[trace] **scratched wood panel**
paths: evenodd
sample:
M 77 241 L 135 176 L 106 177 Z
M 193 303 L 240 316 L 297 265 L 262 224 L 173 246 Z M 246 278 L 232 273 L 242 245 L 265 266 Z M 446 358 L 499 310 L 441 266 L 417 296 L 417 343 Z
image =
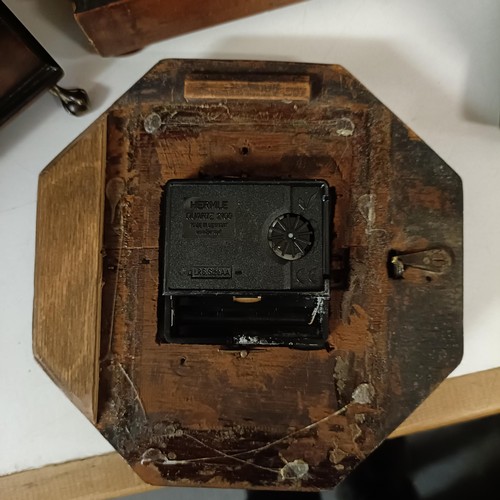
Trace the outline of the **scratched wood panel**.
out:
M 99 332 L 101 300 L 102 259 L 100 254 L 102 235 L 104 173 L 106 129 L 105 121 L 99 120 L 42 172 L 39 179 L 38 194 L 33 332 L 33 349 L 35 357 L 54 380 L 89 419 L 95 422 L 97 407 L 98 383 Z
M 141 480 L 117 453 L 104 455 L 53 465 L 0 477 L 0 489 L 6 498 L 16 498 L 16 500 L 30 500 L 34 498 L 41 500 L 51 500 L 59 498 L 55 492 L 64 492 L 60 497 L 66 499 L 99 499 L 116 498 L 153 490 L 154 488 Z M 421 406 L 392 433 L 391 438 L 463 422 L 500 413 L 500 369 L 493 369 L 459 377 L 449 378 L 442 383 Z
M 398 426 L 459 362 L 462 345 L 462 204 L 460 181 L 450 168 L 343 68 L 337 66 L 221 61 L 163 61 L 144 77 L 108 113 L 101 348 L 98 428 L 144 479 L 155 484 L 306 489 L 331 488 Z M 243 356 L 211 346 L 157 345 L 162 197 L 164 183 L 173 178 L 218 178 L 227 176 L 252 179 L 324 179 L 337 190 L 331 260 L 349 251 L 349 284 L 332 292 L 328 349 L 306 352 L 280 348 L 258 349 Z M 267 74 L 271 84 L 298 75 L 311 81 L 311 102 L 291 102 L 285 99 L 237 100 L 187 102 L 184 95 L 186 78 L 204 73 L 231 81 L 231 75 Z M 440 276 L 410 269 L 402 281 L 388 277 L 389 252 L 417 251 L 437 246 L 447 247 L 453 254 L 452 268 Z

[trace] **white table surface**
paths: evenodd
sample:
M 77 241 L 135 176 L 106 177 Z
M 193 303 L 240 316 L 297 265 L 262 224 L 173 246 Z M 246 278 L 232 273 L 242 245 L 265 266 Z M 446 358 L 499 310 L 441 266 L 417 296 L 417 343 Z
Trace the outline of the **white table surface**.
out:
M 500 366 L 500 135 L 499 126 L 500 98 L 500 0 L 313 0 L 153 45 L 137 54 L 121 58 L 104 59 L 90 52 L 85 38 L 72 19 L 70 3 L 64 0 L 8 0 L 4 1 L 67 72 L 62 84 L 87 88 L 93 101 L 93 111 L 80 119 L 68 116 L 47 93 L 0 131 L 0 475 L 112 451 L 110 446 L 33 361 L 31 343 L 36 196 L 38 174 L 48 163 L 161 58 L 205 58 L 260 59 L 342 64 L 427 142 L 463 178 L 465 206 L 465 356 L 454 376 Z

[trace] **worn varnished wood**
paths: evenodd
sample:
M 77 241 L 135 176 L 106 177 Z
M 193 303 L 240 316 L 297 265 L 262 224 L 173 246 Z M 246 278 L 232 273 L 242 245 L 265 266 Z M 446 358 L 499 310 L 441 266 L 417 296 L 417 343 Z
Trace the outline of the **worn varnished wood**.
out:
M 142 492 L 151 491 L 154 487 L 142 481 L 116 452 L 114 453 L 21 472 L 0 478 L 0 490 L 6 498 L 15 498 L 19 500 L 52 500 L 58 497 L 55 492 L 64 492 L 59 496 L 67 500 L 100 499 L 115 498 Z M 500 369 L 494 369 L 445 380 L 418 409 L 392 433 L 391 438 L 463 422 L 500 413 Z
M 460 179 L 425 144 L 340 66 L 220 61 L 167 61 L 160 63 L 107 112 L 99 129 L 107 134 L 100 147 L 93 147 L 89 131 L 46 172 L 61 164 L 72 165 L 72 175 L 105 150 L 106 178 L 93 174 L 79 190 L 59 170 L 45 196 L 66 208 L 58 216 L 71 236 L 53 243 L 54 256 L 62 249 L 63 263 L 71 261 L 81 242 L 93 258 L 101 251 L 99 221 L 103 221 L 103 272 L 80 259 L 73 280 L 84 279 L 87 290 L 97 290 L 80 325 L 71 307 L 69 328 L 63 329 L 65 300 L 79 296 L 80 288 L 65 288 L 50 305 L 48 318 L 35 309 L 35 353 L 40 321 L 58 336 L 48 337 L 49 348 L 58 340 L 67 349 L 82 347 L 74 333 L 82 324 L 89 333 L 103 282 L 99 367 L 99 404 L 96 426 L 145 480 L 154 484 L 309 489 L 332 487 L 392 432 L 449 373 L 461 358 L 462 296 L 462 204 Z M 335 235 L 332 245 L 332 267 L 337 268 L 348 251 L 349 284 L 332 292 L 329 349 L 307 352 L 280 348 L 260 349 L 243 356 L 211 346 L 157 345 L 162 189 L 171 178 L 226 178 L 322 178 L 336 188 Z M 235 99 L 236 92 L 227 93 L 232 99 L 186 101 L 185 83 L 203 75 L 206 81 L 255 82 L 255 75 L 265 75 L 276 95 L 265 99 Z M 390 251 L 414 251 L 445 246 L 453 255 L 453 264 L 443 275 L 408 269 L 403 280 L 390 280 L 387 265 Z M 98 381 L 94 371 L 75 371 L 73 357 L 65 359 L 50 348 L 38 356 L 45 368 L 75 400 L 75 377 Z M 51 297 L 68 276 L 51 266 L 43 273 L 38 259 L 36 295 Z M 294 102 L 278 92 L 293 79 L 310 82 L 310 102 Z M 80 205 L 80 197 L 94 199 L 93 220 L 83 241 L 74 236 L 76 222 L 87 218 L 88 199 Z
M 208 77 L 204 79 L 200 74 L 186 77 L 184 85 L 184 97 L 188 102 L 197 101 L 244 100 L 298 101 L 308 102 L 311 97 L 311 82 L 309 78 L 304 76 L 294 76 L 289 79 L 283 78 L 277 81 L 273 81 L 273 74 L 267 77 L 260 75 L 253 79 L 243 76 L 239 79 L 234 77 L 228 80 L 219 80 Z
M 253 14 L 298 2 L 303 0 L 164 0 L 160 2 L 156 0 L 75 0 L 75 18 L 97 51 L 104 56 L 115 56 L 138 50 L 153 42 Z
M 197 61 L 164 61 L 157 66 L 108 112 L 104 273 L 100 400 L 98 428 L 144 479 L 155 484 L 311 489 L 332 487 L 399 425 L 460 361 L 462 341 L 462 202 L 460 181 L 450 168 L 342 67 L 277 63 Z M 214 178 L 226 176 L 248 178 L 323 178 L 336 188 L 335 233 L 332 249 L 333 260 L 349 251 L 349 286 L 332 292 L 329 349 L 307 352 L 278 348 L 257 350 L 244 357 L 212 346 L 157 345 L 155 341 L 158 320 L 160 224 L 163 185 L 172 178 Z M 242 81 L 243 76 L 266 75 L 274 82 L 297 76 L 311 80 L 311 100 L 308 104 L 275 99 L 185 102 L 185 81 L 204 73 L 213 80 Z M 409 269 L 404 280 L 390 280 L 386 266 L 390 251 L 416 251 L 443 245 L 454 253 L 453 266 L 442 276 Z
M 102 262 L 100 250 L 102 237 L 104 166 L 106 147 L 106 122 L 100 119 L 40 174 L 38 193 L 35 277 L 35 292 L 33 322 L 33 348 L 35 357 L 55 381 L 90 420 L 95 421 L 97 406 L 99 357 Z

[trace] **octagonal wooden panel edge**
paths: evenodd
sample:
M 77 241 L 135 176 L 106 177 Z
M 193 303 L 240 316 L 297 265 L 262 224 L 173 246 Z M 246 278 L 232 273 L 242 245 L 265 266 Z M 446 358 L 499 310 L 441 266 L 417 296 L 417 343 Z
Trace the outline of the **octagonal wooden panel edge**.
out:
M 66 277 L 46 266 L 40 252 L 61 252 L 60 242 L 47 247 L 37 235 L 35 354 L 65 391 L 88 403 L 83 411 L 96 419 L 96 426 L 144 479 L 153 484 L 306 489 L 331 488 L 388 436 L 458 364 L 462 353 L 462 194 L 460 178 L 432 151 L 342 67 L 268 62 L 172 60 L 159 63 L 110 108 L 98 126 L 106 135 L 101 151 L 105 158 L 106 178 L 95 177 L 93 243 L 83 245 L 94 264 L 85 270 L 86 289 L 95 300 L 85 332 L 91 348 L 79 360 L 93 377 L 84 387 L 73 382 L 74 369 L 54 369 L 54 363 L 66 362 L 44 346 L 50 330 L 66 336 L 65 349 L 82 340 L 80 320 L 44 315 L 40 300 L 49 285 L 61 299 L 45 298 L 59 313 L 63 304 L 76 319 L 80 309 L 67 298 L 75 292 L 59 284 Z M 328 349 L 304 352 L 281 347 L 232 353 L 215 346 L 157 345 L 162 194 L 165 183 L 172 178 L 227 178 L 286 179 L 322 178 L 336 188 L 332 269 L 348 255 L 349 285 L 332 291 Z M 67 217 L 70 232 L 85 209 L 73 202 L 71 215 L 64 209 L 58 217 Z M 66 238 L 67 263 L 71 263 L 78 239 Z M 392 279 L 390 271 L 394 258 L 402 267 L 403 279 Z M 40 198 L 38 228 L 43 227 L 45 203 Z M 71 147 L 47 171 L 70 155 Z M 103 254 L 102 275 L 96 257 Z M 94 133 L 89 130 L 75 148 Z M 102 308 L 100 331 L 95 327 Z
M 106 141 L 106 121 L 100 118 L 65 150 L 40 174 L 38 192 L 33 323 L 33 355 L 53 380 L 92 422 L 96 422 L 97 410 L 102 272 L 102 230 Z

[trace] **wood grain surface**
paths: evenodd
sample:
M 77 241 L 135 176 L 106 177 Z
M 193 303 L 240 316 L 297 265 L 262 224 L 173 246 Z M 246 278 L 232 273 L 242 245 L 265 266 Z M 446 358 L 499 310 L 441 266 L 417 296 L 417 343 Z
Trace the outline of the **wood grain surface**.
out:
M 462 195 L 460 179 L 448 166 L 342 67 L 288 63 L 172 60 L 159 63 L 109 110 L 103 118 L 43 172 L 40 181 L 35 288 L 34 347 L 36 358 L 144 480 L 159 485 L 315 490 L 333 487 L 401 423 L 457 365 L 462 355 Z M 231 353 L 215 345 L 157 345 L 156 338 L 159 320 L 163 187 L 169 179 L 243 178 L 248 179 L 324 179 L 336 190 L 331 257 L 332 272 L 342 266 L 349 276 L 347 282 L 332 284 L 330 332 L 326 349 L 303 351 L 275 347 Z M 281 82 L 310 82 L 310 101 L 297 102 L 287 99 L 236 99 L 236 91 L 227 90 L 230 99 L 186 101 L 185 83 L 201 76 L 208 81 L 255 82 L 255 74 L 273 85 L 262 86 L 280 96 Z M 402 279 L 392 279 L 387 266 L 393 253 L 416 252 L 431 248 L 444 248 L 453 257 L 443 273 L 408 267 Z M 95 408 L 97 383 L 99 388 L 97 413 Z
M 23 500 L 30 500 L 34 498 L 38 500 L 86 500 L 114 498 L 152 490 L 156 488 L 143 482 L 117 453 L 104 455 L 25 471 L 0 478 L 0 492 L 2 497 Z M 418 409 L 392 433 L 391 437 L 397 437 L 467 421 L 500 413 L 500 369 L 494 369 L 445 380 Z
M 117 454 L 113 453 L 32 470 L 6 476 L 0 478 L 0 499 L 31 500 L 105 500 L 127 496 L 155 489 L 156 488 L 143 482 L 133 471 L 122 457 Z
M 496 368 L 458 377 L 446 379 L 390 436 L 393 438 L 433 429 L 448 425 L 452 425 L 500 413 L 500 369 Z
M 100 119 L 40 174 L 38 193 L 35 276 L 35 293 L 33 319 L 33 351 L 36 358 L 58 386 L 62 388 L 79 409 L 92 421 L 96 420 L 98 385 L 99 332 L 101 300 L 102 259 L 101 255 L 104 188 L 104 166 L 106 151 L 106 122 Z
M 306 102 L 310 100 L 311 96 L 311 83 L 308 77 L 300 76 L 296 76 L 288 80 L 286 79 L 275 81 L 271 78 L 266 78 L 261 75 L 257 75 L 257 78 L 250 80 L 246 77 L 241 79 L 233 78 L 229 80 L 217 80 L 210 78 L 205 78 L 195 75 L 186 77 L 184 87 L 184 97 L 189 102 L 193 101 L 232 100 L 253 100 L 302 101 Z
M 75 0 L 75 18 L 96 50 L 103 56 L 112 56 L 126 54 L 140 49 L 153 42 L 253 14 L 298 2 L 303 0 L 176 0 L 116 0 Z
M 107 114 L 107 156 L 99 410 L 97 427 L 146 481 L 156 484 L 312 490 L 334 486 L 404 420 L 457 365 L 462 354 L 462 196 L 460 179 L 449 167 L 342 67 L 283 63 L 215 61 L 163 61 L 135 85 Z M 328 349 L 305 352 L 280 347 L 250 351 L 244 357 L 209 345 L 157 345 L 156 340 L 160 296 L 161 222 L 163 187 L 169 179 L 227 177 L 255 179 L 323 179 L 336 188 L 332 268 L 349 253 L 349 286 L 332 290 Z M 185 81 L 200 73 L 215 81 L 253 81 L 254 75 L 267 75 L 269 81 L 289 81 L 293 76 L 311 81 L 311 101 L 302 103 L 267 98 L 261 100 L 233 99 L 185 102 Z M 415 252 L 437 247 L 446 248 L 453 256 L 450 268 L 441 274 L 409 268 L 402 280 L 390 279 L 387 266 L 391 252 Z

